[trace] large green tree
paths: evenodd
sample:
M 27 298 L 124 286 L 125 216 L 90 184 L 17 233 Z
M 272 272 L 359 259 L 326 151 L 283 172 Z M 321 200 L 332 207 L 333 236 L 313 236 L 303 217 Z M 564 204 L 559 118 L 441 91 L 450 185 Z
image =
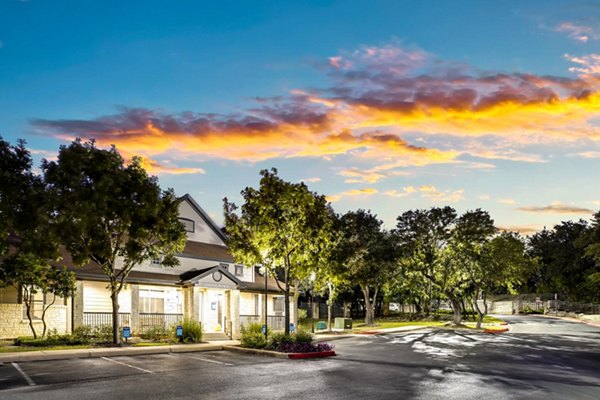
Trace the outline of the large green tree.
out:
M 108 277 L 113 317 L 113 343 L 120 344 L 119 325 L 119 308 L 118 295 L 125 286 L 127 278 L 134 267 L 149 259 L 161 259 L 161 265 L 169 268 L 179 264 L 175 255 L 182 250 L 185 244 L 186 236 L 183 226 L 178 220 L 178 200 L 172 190 L 162 191 L 156 178 L 148 176 L 139 159 L 135 158 L 127 165 L 114 147 L 108 150 L 98 148 L 93 141 L 83 142 L 78 140 L 67 146 L 61 146 L 57 161 L 45 161 L 42 166 L 48 188 L 55 199 L 56 229 L 61 241 L 70 253 L 75 264 L 82 265 L 92 262 Z
M 397 218 L 397 225 L 394 234 L 410 267 L 427 279 L 429 283 L 439 290 L 450 302 L 454 311 L 453 323 L 458 326 L 462 321 L 463 304 L 465 299 L 472 294 L 473 284 L 469 271 L 481 261 L 481 248 L 496 232 L 493 221 L 487 212 L 479 209 L 466 212 L 459 217 L 452 207 L 434 208 L 427 210 L 408 211 Z M 429 292 L 434 292 L 432 287 Z
M 12 285 L 19 291 L 26 308 L 26 313 L 33 336 L 38 337 L 33 320 L 33 305 L 36 294 L 41 293 L 45 299 L 39 316 L 43 326 L 41 337 L 45 336 L 47 328 L 45 317 L 48 310 L 55 302 L 56 296 L 65 297 L 72 296 L 75 290 L 74 273 L 52 267 L 51 262 L 59 259 L 59 243 L 51 228 L 54 221 L 53 199 L 45 187 L 42 177 L 32 172 L 32 158 L 23 141 L 19 141 L 15 147 L 0 138 L 0 287 Z
M 290 322 L 290 294 L 292 286 L 309 277 L 318 258 L 319 250 L 324 247 L 323 242 L 327 240 L 326 234 L 330 210 L 324 196 L 311 192 L 304 183 L 291 183 L 279 178 L 276 169 L 260 171 L 261 177 L 258 189 L 247 187 L 241 192 L 244 202 L 239 208 L 225 198 L 224 203 L 225 224 L 228 247 L 238 262 L 248 265 L 262 264 L 273 277 L 282 279 L 285 305 L 285 333 L 289 334 Z M 297 319 L 297 291 L 294 293 L 294 318 Z
M 374 304 L 381 289 L 387 284 L 397 262 L 397 250 L 391 235 L 382 228 L 382 221 L 368 211 L 360 209 L 356 211 L 350 211 L 341 216 L 340 233 L 341 237 L 338 251 L 341 262 L 346 270 L 347 280 L 359 286 L 364 297 L 365 309 L 365 324 L 370 325 L 374 324 L 375 311 Z

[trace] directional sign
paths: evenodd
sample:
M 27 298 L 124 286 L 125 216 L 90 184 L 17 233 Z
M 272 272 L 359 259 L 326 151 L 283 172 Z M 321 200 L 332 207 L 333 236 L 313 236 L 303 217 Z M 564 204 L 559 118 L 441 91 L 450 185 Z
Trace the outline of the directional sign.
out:
M 131 337 L 131 331 L 130 327 L 123 327 L 123 337 L 127 339 L 127 338 Z
M 183 335 L 183 327 L 179 325 L 179 326 L 176 327 L 176 336 L 178 337 L 182 337 Z

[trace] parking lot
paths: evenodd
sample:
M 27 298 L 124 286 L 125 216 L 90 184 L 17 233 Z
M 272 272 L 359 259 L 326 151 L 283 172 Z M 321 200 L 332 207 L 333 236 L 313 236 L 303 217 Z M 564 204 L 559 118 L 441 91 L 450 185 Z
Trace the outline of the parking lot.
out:
M 512 332 L 499 335 L 487 335 L 479 332 L 427 329 L 411 332 L 372 336 L 361 336 L 334 341 L 338 356 L 325 359 L 303 360 L 289 360 L 222 351 L 111 357 L 15 363 L 6 363 L 0 367 L 0 399 L 92 399 L 121 398 L 130 400 L 199 398 L 222 399 L 399 399 L 595 399 L 600 397 L 600 328 L 539 317 L 510 317 Z

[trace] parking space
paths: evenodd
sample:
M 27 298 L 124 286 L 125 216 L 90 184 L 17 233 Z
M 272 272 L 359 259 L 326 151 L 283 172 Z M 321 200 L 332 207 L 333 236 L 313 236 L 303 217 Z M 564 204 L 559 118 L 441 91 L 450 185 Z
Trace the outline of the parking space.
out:
M 166 374 L 182 370 L 189 372 L 195 370 L 220 370 L 240 366 L 245 366 L 255 364 L 264 364 L 287 361 L 272 358 L 262 357 L 224 351 L 212 352 L 176 353 L 152 355 L 107 357 L 63 360 L 14 363 L 6 363 L 0 366 L 0 391 L 10 389 L 91 381 L 106 380 L 139 375 Z

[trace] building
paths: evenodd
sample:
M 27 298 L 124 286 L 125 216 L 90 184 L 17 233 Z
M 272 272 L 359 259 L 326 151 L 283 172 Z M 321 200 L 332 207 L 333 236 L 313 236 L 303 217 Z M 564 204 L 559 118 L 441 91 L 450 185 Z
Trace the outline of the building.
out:
M 170 327 L 185 318 L 201 321 L 204 333 L 211 337 L 239 337 L 241 326 L 248 323 L 264 321 L 265 291 L 265 280 L 257 268 L 236 264 L 227 249 L 222 231 L 189 194 L 181 197 L 180 210 L 180 221 L 184 224 L 188 239 L 182 253 L 178 255 L 180 265 L 173 268 L 162 267 L 159 258 L 134 267 L 129 276 L 128 283 L 119 296 L 121 326 L 130 326 L 134 335 L 156 326 Z M 81 268 L 73 268 L 67 253 L 58 265 L 74 269 L 77 277 L 77 291 L 74 298 L 66 299 L 37 298 L 34 313 L 38 317 L 42 305 L 55 301 L 46 314 L 46 320 L 49 329 L 55 329 L 60 333 L 70 332 L 75 327 L 84 325 L 97 326 L 112 324 L 112 308 L 107 278 L 93 262 Z M 13 337 L 31 334 L 19 291 L 14 288 L 0 289 L 0 338 Z M 267 300 L 267 316 L 269 327 L 274 330 L 284 329 L 284 297 L 275 280 L 268 277 L 266 284 L 268 296 Z

